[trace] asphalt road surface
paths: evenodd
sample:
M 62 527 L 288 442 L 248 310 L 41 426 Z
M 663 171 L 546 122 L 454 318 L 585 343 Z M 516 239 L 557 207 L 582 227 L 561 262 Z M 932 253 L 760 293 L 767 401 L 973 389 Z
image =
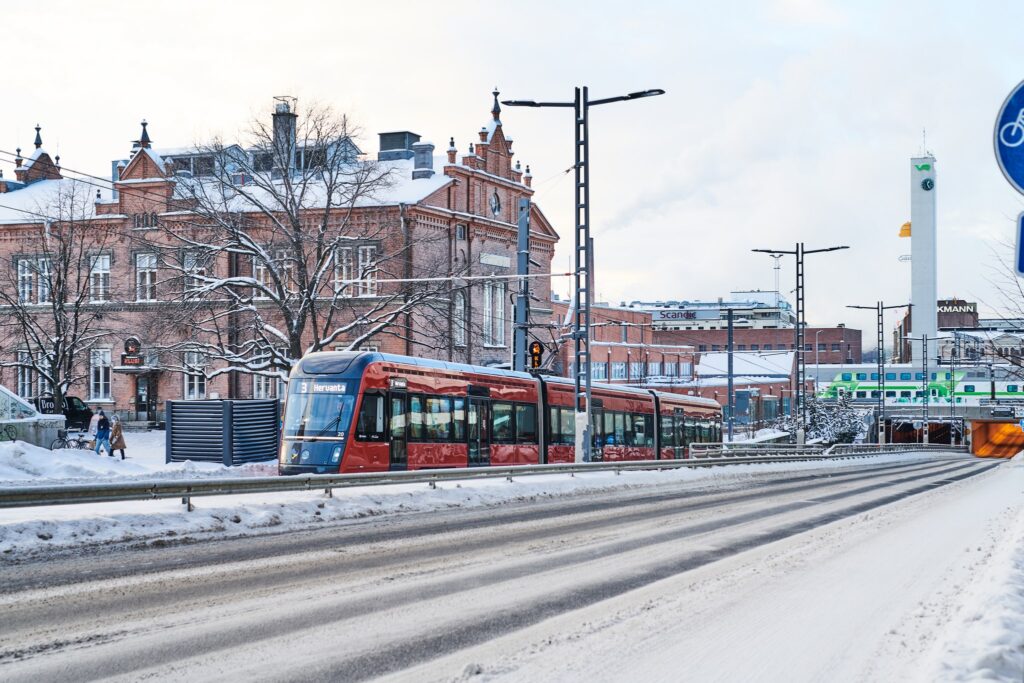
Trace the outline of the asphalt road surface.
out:
M 899 567 L 891 567 L 892 586 L 876 568 L 910 549 L 900 535 L 868 553 L 870 541 L 965 500 L 957 518 L 972 516 L 979 499 L 997 507 L 1010 492 L 1000 481 L 1002 462 L 939 455 L 851 467 L 754 475 L 731 483 L 677 483 L 548 501 L 366 519 L 296 533 L 140 548 L 106 547 L 0 564 L 0 679 L 7 681 L 164 680 L 504 680 L 726 680 L 759 675 L 766 680 L 854 679 L 892 674 L 906 652 L 891 651 L 892 666 L 879 667 L 878 650 L 887 647 L 883 632 L 867 640 L 873 650 L 857 658 L 852 631 L 814 645 L 816 602 L 841 596 L 866 630 L 906 617 L 900 600 L 913 593 Z M 802 637 L 815 650 L 770 665 L 772 637 L 783 643 Z M 858 561 L 858 543 L 866 556 L 861 572 L 874 578 L 848 595 L 835 587 L 849 582 L 842 567 Z M 808 574 L 787 588 L 798 572 L 823 571 L 833 565 L 832 575 Z M 798 589 L 822 581 L 816 592 L 802 596 Z

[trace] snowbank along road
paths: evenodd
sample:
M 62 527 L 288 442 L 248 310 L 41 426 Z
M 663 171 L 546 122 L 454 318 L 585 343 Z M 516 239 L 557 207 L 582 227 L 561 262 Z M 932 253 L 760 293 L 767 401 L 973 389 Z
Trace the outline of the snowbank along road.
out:
M 8 559 L 0 568 L 0 678 L 9 681 L 184 679 L 189 680 L 665 680 L 902 680 L 956 673 L 943 668 L 940 635 L 958 610 L 958 596 L 1022 513 L 1024 469 L 1019 462 L 980 461 L 964 456 L 908 456 L 901 460 L 752 476 L 735 482 L 680 482 L 551 500 L 367 519 L 283 534 L 156 547 L 91 549 L 22 561 Z

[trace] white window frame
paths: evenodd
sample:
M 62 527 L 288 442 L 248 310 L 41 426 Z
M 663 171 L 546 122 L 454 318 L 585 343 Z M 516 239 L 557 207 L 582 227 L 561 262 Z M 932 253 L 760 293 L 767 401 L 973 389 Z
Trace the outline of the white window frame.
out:
M 49 257 L 40 257 L 37 261 L 38 288 L 37 286 L 38 297 L 37 302 L 40 304 L 50 303 L 52 294 L 51 283 L 51 263 Z
M 483 283 L 483 338 L 485 346 L 498 347 L 506 347 L 505 328 L 504 322 L 505 312 L 506 283 L 502 280 L 490 280 Z
M 111 401 L 111 367 L 112 353 L 111 349 L 90 349 L 89 397 L 89 401 Z
M 595 362 L 591 361 L 591 380 L 607 380 L 607 364 L 603 362 Z
M 18 297 L 19 303 L 28 304 L 34 303 L 33 298 L 36 293 L 36 269 L 32 259 L 28 258 L 19 258 L 17 262 Z
M 627 363 L 624 361 L 613 361 L 611 364 L 611 380 L 623 380 L 627 379 Z
M 136 301 L 153 301 L 157 300 L 157 255 L 152 252 L 146 252 L 135 254 L 136 268 Z
M 266 375 L 253 374 L 253 391 L 252 395 L 254 399 L 264 399 L 277 397 L 276 391 L 280 381 L 278 377 Z
M 200 277 L 207 278 L 208 270 L 205 256 L 195 251 L 189 251 L 184 254 L 183 263 L 183 269 L 185 273 L 185 293 L 193 293 L 200 289 L 204 283 L 198 279 Z
M 184 391 L 183 396 L 185 400 L 201 400 L 207 398 L 207 379 L 205 374 L 206 360 L 204 353 L 193 351 L 184 353 Z M 200 372 L 190 372 L 189 369 L 198 369 Z
M 644 375 L 644 367 L 645 365 L 643 361 L 629 361 L 629 374 L 631 379 L 641 379 Z
M 353 297 L 356 286 L 352 281 L 353 250 L 353 246 L 342 246 L 336 248 L 335 255 L 335 294 L 340 297 Z
M 110 290 L 111 254 L 96 254 L 90 257 L 90 272 L 89 279 L 90 302 L 104 302 L 110 300 Z
M 662 376 L 662 363 L 659 361 L 649 361 L 647 364 L 647 376 Z
M 455 347 L 465 347 L 467 343 L 468 325 L 468 316 L 467 299 L 464 291 L 456 291 L 453 296 L 453 343 Z
M 34 376 L 35 372 L 33 368 L 21 366 L 17 366 L 17 395 L 22 398 L 31 398 L 35 382 Z M 17 362 L 28 362 L 32 359 L 30 352 L 25 350 L 21 350 L 17 351 Z
M 358 262 L 359 274 L 358 297 L 372 297 L 377 296 L 378 287 L 377 278 L 377 247 L 374 245 L 363 245 L 358 247 Z

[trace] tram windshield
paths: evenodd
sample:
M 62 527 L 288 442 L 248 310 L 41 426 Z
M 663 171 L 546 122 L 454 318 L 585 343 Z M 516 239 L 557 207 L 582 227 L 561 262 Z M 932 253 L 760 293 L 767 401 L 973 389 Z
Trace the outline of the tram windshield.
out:
M 351 424 L 355 396 L 347 393 L 348 383 L 331 380 L 307 380 L 301 379 L 291 382 L 285 417 L 284 436 L 308 438 L 321 437 L 333 438 L 344 437 Z

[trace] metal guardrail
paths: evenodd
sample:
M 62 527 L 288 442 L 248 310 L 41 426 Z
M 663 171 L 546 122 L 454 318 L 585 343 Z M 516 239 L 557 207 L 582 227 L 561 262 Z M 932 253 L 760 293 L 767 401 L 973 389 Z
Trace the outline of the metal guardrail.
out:
M 5 508 L 178 498 L 192 511 L 191 497 L 199 496 L 235 495 L 278 492 L 324 490 L 329 496 L 334 489 L 384 485 L 425 483 L 434 488 L 438 482 L 498 478 L 507 478 L 510 482 L 516 477 L 565 473 L 570 474 L 607 471 L 620 472 L 701 467 L 720 465 L 817 460 L 878 455 L 881 451 L 825 453 L 821 450 L 782 454 L 764 450 L 754 455 L 739 450 L 727 449 L 688 459 L 531 465 L 367 473 L 308 475 L 276 477 L 249 477 L 146 481 L 0 488 L 0 508 Z
M 854 454 L 883 453 L 917 451 L 962 452 L 967 452 L 969 448 L 965 445 L 959 445 L 907 443 L 909 444 L 835 444 L 823 453 L 828 456 L 836 456 Z

